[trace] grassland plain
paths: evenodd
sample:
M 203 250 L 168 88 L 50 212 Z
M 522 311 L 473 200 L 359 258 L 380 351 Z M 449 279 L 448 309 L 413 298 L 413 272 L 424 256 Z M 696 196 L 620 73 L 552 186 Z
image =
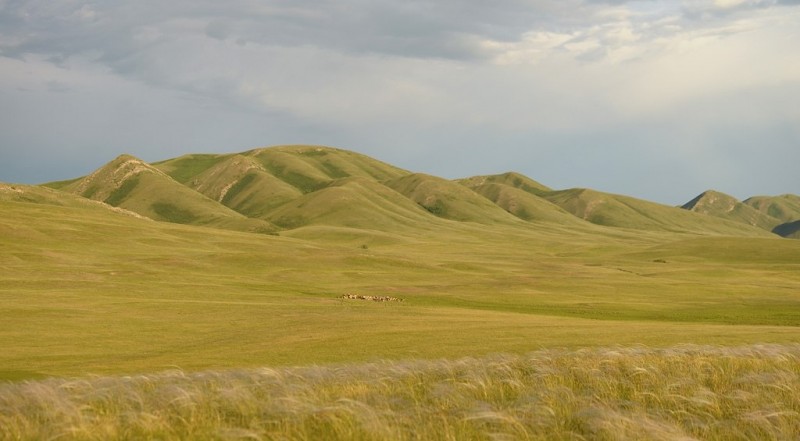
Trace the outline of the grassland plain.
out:
M 605 228 L 586 223 L 583 230 L 548 223 L 492 226 L 439 220 L 437 225 L 414 235 L 338 227 L 305 227 L 271 236 L 157 222 L 122 214 L 95 204 L 89 208 L 75 196 L 60 205 L 8 200 L 0 202 L 1 299 L 0 358 L 4 378 L 147 372 L 177 366 L 187 370 L 416 358 L 472 356 L 500 352 L 520 353 L 540 348 L 627 344 L 670 345 L 680 343 L 727 343 L 800 342 L 800 242 L 777 238 L 702 236 Z M 401 303 L 370 303 L 339 299 L 345 293 L 395 296 L 406 300 Z
M 0 184 L 0 379 L 18 382 L 0 390 L 11 416 L 17 392 L 29 388 L 101 387 L 86 375 L 111 375 L 104 384 L 129 382 L 120 375 L 169 380 L 173 378 L 253 374 L 240 369 L 269 367 L 301 382 L 313 381 L 289 366 L 324 364 L 369 373 L 377 360 L 428 360 L 479 357 L 477 365 L 492 363 L 492 354 L 506 353 L 512 360 L 539 349 L 545 358 L 556 357 L 551 348 L 563 348 L 577 364 L 588 347 L 779 344 L 738 349 L 753 354 L 755 372 L 775 360 L 797 361 L 795 344 L 800 343 L 800 241 L 784 239 L 747 225 L 613 195 L 557 192 L 512 174 L 466 181 L 475 187 L 493 185 L 491 195 L 511 213 L 512 202 L 542 213 L 542 217 L 499 216 L 497 222 L 459 222 L 431 212 L 381 182 L 413 182 L 416 175 L 358 156 L 354 166 L 323 149 L 250 151 L 245 158 L 202 154 L 159 164 L 172 180 L 167 187 L 204 193 L 203 206 L 215 201 L 233 217 L 250 221 L 260 198 L 281 193 L 288 202 L 263 215 L 263 221 L 295 216 L 300 220 L 275 235 L 154 221 L 133 213 L 53 189 Z M 614 405 L 597 413 L 580 403 L 576 421 L 530 419 L 494 430 L 501 418 L 473 418 L 488 400 L 472 397 L 469 412 L 454 412 L 449 432 L 432 437 L 450 440 L 476 433 L 536 438 L 548 420 L 565 429 L 561 438 L 606 438 L 630 424 L 629 438 L 694 437 L 723 439 L 735 430 L 779 438 L 796 428 L 796 401 L 771 402 L 714 424 L 694 425 L 708 409 L 663 406 L 664 415 L 640 409 L 627 414 Z M 337 429 L 331 421 L 290 423 L 256 417 L 248 411 L 236 422 L 174 436 L 154 419 L 153 437 L 275 438 L 274 425 L 286 428 L 286 438 L 315 438 L 319 433 L 341 438 L 409 438 L 408 422 L 374 424 L 354 416 Z M 66 433 L 57 420 L 14 419 L 33 432 L 3 432 L 11 438 L 64 434 L 79 439 L 94 431 L 122 438 L 145 434 L 88 412 Z M 604 219 L 639 213 L 628 229 L 598 225 L 576 218 L 560 223 L 566 212 L 542 199 L 531 200 L 521 192 L 532 197 L 560 195 L 567 210 L 607 205 Z M 423 197 L 456 195 L 449 182 L 426 178 L 404 190 L 441 189 Z M 727 376 L 730 356 L 721 348 L 699 357 Z M 347 293 L 403 298 L 403 302 L 367 302 L 340 298 Z M 399 370 L 459 365 L 456 361 L 395 363 Z M 123 182 L 104 198 L 122 201 L 135 192 Z M 478 204 L 460 205 L 457 199 L 447 201 L 453 209 L 479 216 Z M 254 171 L 246 168 L 265 154 L 278 158 Z M 768 401 L 770 388 L 742 390 Z M 602 429 L 601 419 L 602 415 L 623 425 Z M 719 397 L 740 393 L 705 386 Z M 662 388 L 652 392 L 665 403 L 671 399 Z M 81 380 L 38 380 L 47 377 L 77 377 Z M 62 188 L 82 182 L 75 180 L 50 185 Z M 152 374 L 171 368 L 187 374 Z M 761 430 L 742 424 L 758 418 Z M 352 382 L 379 382 L 368 375 Z M 296 399 L 299 414 L 310 407 Z M 214 177 L 216 173 L 232 173 L 230 179 Z M 724 380 L 738 383 L 749 374 Z M 504 393 L 493 385 L 485 393 Z M 184 383 L 172 392 L 194 388 Z M 46 415 L 31 403 L 30 412 Z M 688 403 L 697 397 L 679 393 Z M 188 418 L 175 406 L 176 418 Z M 254 184 L 271 183 L 266 191 Z M 624 381 L 611 373 L 608 381 Z M 466 382 L 464 388 L 484 387 Z M 717 427 L 704 433 L 699 427 Z

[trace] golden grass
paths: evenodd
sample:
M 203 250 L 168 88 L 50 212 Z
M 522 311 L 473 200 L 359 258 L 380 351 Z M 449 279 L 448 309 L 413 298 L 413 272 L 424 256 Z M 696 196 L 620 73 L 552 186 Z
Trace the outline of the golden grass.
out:
M 0 439 L 299 439 L 421 439 L 432 440 L 493 439 L 700 439 L 712 440 L 761 439 L 791 439 L 800 433 L 800 345 L 758 345 L 727 348 L 711 346 L 681 346 L 655 350 L 644 346 L 573 350 L 545 350 L 522 355 L 501 355 L 453 360 L 388 362 L 340 366 L 214 371 L 189 374 L 179 371 L 129 377 L 99 377 L 43 380 L 0 385 Z
M 683 343 L 732 345 L 800 342 L 800 242 L 780 239 L 702 238 L 661 233 L 617 231 L 591 225 L 583 232 L 542 223 L 536 229 L 494 228 L 433 218 L 438 222 L 414 235 L 328 227 L 305 228 L 277 237 L 141 220 L 73 196 L 55 200 L 65 206 L 22 202 L 0 202 L 0 318 L 0 379 L 19 380 L 55 376 L 146 373 L 177 366 L 188 371 L 324 363 L 356 363 L 380 359 L 453 358 L 501 352 L 524 353 L 543 348 L 646 344 L 660 347 Z M 379 304 L 346 302 L 338 297 L 347 293 L 404 298 L 403 303 Z M 47 200 L 54 190 L 39 195 Z

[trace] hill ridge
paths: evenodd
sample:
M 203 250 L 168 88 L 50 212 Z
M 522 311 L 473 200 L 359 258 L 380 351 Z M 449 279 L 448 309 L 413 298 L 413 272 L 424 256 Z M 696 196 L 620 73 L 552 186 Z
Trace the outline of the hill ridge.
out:
M 274 226 L 263 220 L 249 218 L 229 208 L 185 185 L 180 183 L 163 171 L 131 155 L 124 154 L 117 157 L 87 176 L 63 186 L 60 190 L 125 209 L 154 220 L 184 224 L 209 226 L 218 228 L 267 233 L 277 230 Z
M 730 195 L 714 190 L 707 190 L 682 206 L 681 208 L 691 211 L 734 221 L 753 226 L 772 232 L 775 227 L 781 223 L 781 221 L 742 202 Z
M 800 196 L 793 194 L 784 194 L 776 196 L 756 196 L 748 198 L 742 203 L 744 203 L 763 213 L 785 222 L 800 220 Z
M 711 205 L 717 204 L 720 200 L 729 207 L 727 211 L 731 211 L 735 208 L 735 204 L 740 202 L 734 197 L 712 189 L 710 189 L 703 192 L 680 207 L 689 210 L 694 210 Z
M 538 196 L 554 190 L 520 173 L 512 171 L 502 173 L 493 175 L 482 175 L 459 179 L 456 181 L 470 188 L 478 187 L 490 183 L 495 183 L 507 185 L 527 192 Z
M 123 208 L 153 219 L 181 223 L 211 225 L 234 229 L 270 231 L 315 226 L 370 228 L 370 222 L 383 232 L 408 231 L 411 227 L 425 229 L 434 219 L 529 229 L 531 222 L 559 224 L 561 228 L 585 227 L 584 221 L 605 227 L 700 234 L 757 236 L 771 233 L 782 222 L 723 193 L 710 189 L 683 206 L 685 210 L 627 196 L 606 193 L 588 188 L 555 190 L 515 171 L 450 180 L 428 174 L 411 172 L 359 153 L 334 147 L 315 145 L 281 145 L 225 154 L 190 154 L 149 164 L 131 155 L 123 154 L 83 178 L 44 184 Z M 794 200 L 788 197 L 771 199 L 760 204 L 781 204 L 782 210 L 792 213 Z
M 121 154 L 105 165 L 99 168 L 79 181 L 75 187 L 73 192 L 89 198 L 94 198 L 96 192 L 92 191 L 92 185 L 97 183 L 97 179 L 102 179 L 105 175 L 109 175 L 111 186 L 107 189 L 109 198 L 114 191 L 119 190 L 125 183 L 128 179 L 145 172 L 158 174 L 166 176 L 163 172 L 138 158 L 128 154 Z

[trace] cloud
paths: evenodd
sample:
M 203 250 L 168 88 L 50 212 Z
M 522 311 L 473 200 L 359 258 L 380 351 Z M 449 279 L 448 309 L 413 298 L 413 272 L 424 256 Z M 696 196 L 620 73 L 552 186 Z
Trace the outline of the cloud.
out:
M 627 163 L 624 158 L 663 158 L 661 148 L 672 148 L 668 164 L 689 164 L 699 155 L 725 155 L 726 130 L 735 126 L 741 139 L 753 139 L 747 133 L 768 137 L 774 128 L 776 148 L 785 154 L 789 136 L 779 128 L 799 120 L 795 103 L 799 98 L 800 68 L 794 55 L 800 35 L 800 9 L 796 1 L 755 0 L 637 1 L 541 0 L 463 1 L 312 0 L 300 3 L 286 0 L 252 1 L 94 2 L 71 0 L 29 0 L 0 2 L 0 90 L 4 90 L 0 110 L 15 114 L 15 126 L 1 125 L 0 145 L 25 145 L 28 131 L 41 149 L 68 149 L 90 156 L 101 150 L 137 148 L 148 158 L 201 150 L 233 150 L 283 142 L 315 142 L 363 149 L 385 160 L 415 158 L 420 165 L 456 166 L 423 158 L 443 149 L 464 151 L 458 166 L 466 170 L 486 164 L 516 166 L 490 156 L 500 149 L 500 158 L 531 157 L 546 151 L 553 162 L 586 151 L 603 151 L 584 157 Z M 584 176 L 597 182 L 610 182 L 588 167 Z M 419 169 L 414 163 L 402 163 L 406 168 Z M 655 138 L 669 135 L 670 144 Z M 8 164 L 12 153 L 1 151 Z

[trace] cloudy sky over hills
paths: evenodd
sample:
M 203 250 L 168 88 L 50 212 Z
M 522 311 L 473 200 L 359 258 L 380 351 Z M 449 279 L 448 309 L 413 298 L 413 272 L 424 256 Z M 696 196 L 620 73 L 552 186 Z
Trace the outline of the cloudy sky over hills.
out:
M 84 175 L 124 151 L 150 161 L 196 152 L 229 152 L 284 143 L 324 144 L 355 150 L 405 168 L 452 178 L 516 170 L 555 188 L 584 186 L 678 205 L 710 187 L 741 198 L 757 194 L 800 193 L 800 0 L 603 1 L 599 0 L 402 1 L 368 0 L 250 1 L 135 1 L 0 0 L 0 181 L 35 183 Z

